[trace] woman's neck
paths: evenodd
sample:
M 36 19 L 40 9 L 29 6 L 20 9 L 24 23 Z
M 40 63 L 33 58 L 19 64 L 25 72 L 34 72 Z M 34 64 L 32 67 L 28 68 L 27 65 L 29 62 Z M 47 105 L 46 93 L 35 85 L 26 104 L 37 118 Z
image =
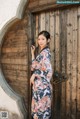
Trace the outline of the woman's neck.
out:
M 47 47 L 49 47 L 47 45 L 39 49 L 42 50 Z
M 45 49 L 49 47 L 48 46 L 47 44 L 46 46 L 40 49 L 40 52 Z

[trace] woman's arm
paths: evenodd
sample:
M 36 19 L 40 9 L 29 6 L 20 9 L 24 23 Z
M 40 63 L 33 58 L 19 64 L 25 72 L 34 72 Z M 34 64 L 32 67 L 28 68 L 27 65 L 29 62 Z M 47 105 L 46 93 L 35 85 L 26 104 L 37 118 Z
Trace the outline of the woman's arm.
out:
M 35 73 L 34 75 L 33 73 L 30 79 L 30 86 L 32 84 L 33 85 L 35 77 Z
M 35 45 L 34 47 L 32 44 L 31 49 L 32 60 L 35 59 L 35 54 L 34 56 L 35 49 Z
M 45 77 L 46 75 L 47 80 L 50 80 L 52 76 L 52 71 L 53 73 L 51 64 L 50 60 L 51 56 L 50 53 L 49 53 L 45 50 L 41 52 L 40 55 L 39 60 L 40 58 L 40 62 L 36 63 L 35 67 L 36 65 L 34 72 L 35 76 L 40 77 Z M 33 61 L 33 65 L 35 62 L 36 61 Z

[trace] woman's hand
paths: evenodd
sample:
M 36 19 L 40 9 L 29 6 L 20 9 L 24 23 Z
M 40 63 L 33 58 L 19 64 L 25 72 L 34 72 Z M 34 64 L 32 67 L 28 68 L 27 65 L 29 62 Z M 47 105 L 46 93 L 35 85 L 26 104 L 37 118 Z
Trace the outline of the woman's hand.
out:
M 32 45 L 31 48 L 31 54 L 33 55 L 35 51 L 35 46 Z
M 35 55 L 34 54 L 35 50 L 35 46 L 32 45 L 31 50 L 32 60 L 35 59 Z
M 30 86 L 32 84 L 33 85 L 34 84 L 35 74 L 33 74 L 30 79 Z

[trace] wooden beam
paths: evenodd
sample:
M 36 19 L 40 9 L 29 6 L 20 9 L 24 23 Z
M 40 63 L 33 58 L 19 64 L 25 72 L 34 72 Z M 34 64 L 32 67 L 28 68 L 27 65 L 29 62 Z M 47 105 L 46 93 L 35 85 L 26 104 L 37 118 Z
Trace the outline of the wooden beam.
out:
M 80 6 L 80 4 L 57 4 L 54 2 L 49 3 L 40 5 L 39 4 L 39 3 L 34 4 L 32 3 L 34 5 L 29 4 L 28 9 L 29 10 L 33 13 L 39 13 L 37 12 L 47 11 L 48 10 L 49 11 L 50 10 L 63 9 L 74 7 L 77 6 L 75 7 Z

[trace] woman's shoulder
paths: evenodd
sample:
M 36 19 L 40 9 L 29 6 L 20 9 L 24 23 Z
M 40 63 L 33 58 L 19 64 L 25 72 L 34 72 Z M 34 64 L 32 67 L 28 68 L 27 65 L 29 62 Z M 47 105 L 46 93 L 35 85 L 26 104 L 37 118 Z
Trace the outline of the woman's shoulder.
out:
M 51 55 L 50 50 L 51 49 L 48 48 L 44 49 L 41 53 L 41 55 L 48 57 L 46 58 L 51 58 Z
M 42 53 L 50 53 L 50 49 L 48 48 L 47 48 L 43 50 Z
M 46 48 L 42 50 L 42 53 L 49 53 L 50 51 L 50 49 L 48 48 Z

